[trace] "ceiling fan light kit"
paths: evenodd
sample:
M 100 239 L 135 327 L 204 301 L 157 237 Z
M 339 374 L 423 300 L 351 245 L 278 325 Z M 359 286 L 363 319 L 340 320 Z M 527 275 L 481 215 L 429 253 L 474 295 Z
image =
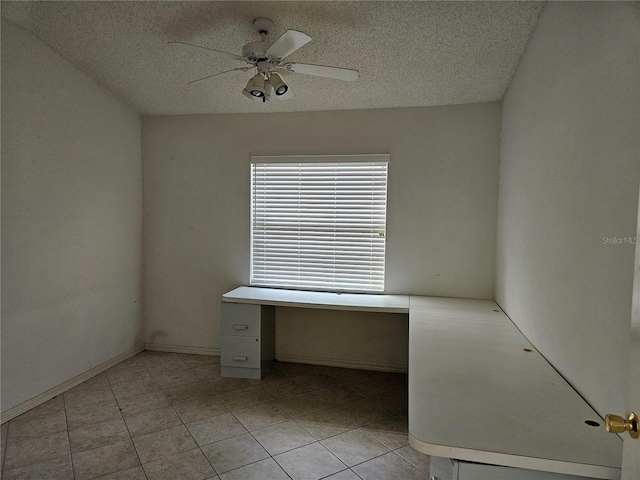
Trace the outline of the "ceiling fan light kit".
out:
M 190 85 L 233 71 L 245 71 L 255 68 L 257 72 L 248 82 L 242 93 L 246 97 L 253 100 L 269 101 L 272 92 L 278 100 L 287 100 L 295 97 L 290 87 L 276 71 L 290 72 L 348 81 L 356 81 L 359 77 L 359 72 L 353 69 L 289 62 L 283 63 L 283 59 L 311 41 L 311 37 L 301 32 L 290 30 L 286 32 L 271 45 L 265 39 L 273 27 L 273 22 L 269 18 L 259 17 L 254 20 L 253 25 L 256 30 L 261 36 L 261 41 L 248 43 L 242 47 L 242 56 L 206 47 L 180 42 L 169 42 L 170 46 L 184 47 L 202 49 L 226 56 L 235 60 L 245 62 L 248 66 L 235 68 L 214 74 L 189 82 Z
M 280 96 L 285 94 L 289 88 L 280 75 L 276 73 L 272 73 L 269 78 L 269 82 L 271 85 L 276 95 Z
M 265 78 L 259 73 L 252 77 L 249 81 L 246 88 L 253 97 L 262 98 L 265 94 Z

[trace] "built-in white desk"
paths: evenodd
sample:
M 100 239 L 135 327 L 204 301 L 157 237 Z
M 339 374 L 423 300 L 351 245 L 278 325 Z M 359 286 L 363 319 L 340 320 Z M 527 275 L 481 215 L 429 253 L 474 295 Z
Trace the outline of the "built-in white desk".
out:
M 411 296 L 409 317 L 409 429 L 411 446 L 421 452 L 434 456 L 597 478 L 620 479 L 622 441 L 619 436 L 605 432 L 603 420 L 535 349 L 493 301 Z M 600 426 L 588 426 L 585 421 L 597 422 Z
M 221 331 L 221 376 L 257 379 L 262 378 L 268 371 L 275 357 L 275 306 L 307 308 L 408 314 L 409 309 L 409 296 L 405 295 L 345 294 L 250 287 L 240 287 L 223 295 Z
M 326 292 L 316 292 L 252 287 L 239 287 L 223 295 L 223 302 L 245 303 L 278 306 L 323 309 L 379 312 L 394 313 L 409 313 L 409 295 L 403 295 L 346 294 Z
M 603 420 L 535 349 L 493 301 L 397 295 L 370 295 L 309 292 L 249 287 L 241 287 L 223 295 L 223 304 L 234 305 L 232 309 L 254 308 L 257 321 L 250 320 L 246 328 L 266 332 L 268 339 L 249 340 L 256 344 L 264 342 L 269 346 L 263 350 L 273 354 L 274 314 L 274 306 L 401 313 L 409 313 L 409 440 L 412 447 L 425 454 L 465 461 L 601 479 L 620 479 L 622 440 L 617 435 L 606 433 Z M 234 372 L 231 356 L 226 361 L 223 347 L 223 371 Z M 223 331 L 233 333 L 234 321 L 226 322 L 223 317 Z M 586 425 L 586 421 L 600 423 L 598 427 Z M 240 336 L 246 332 L 241 324 Z

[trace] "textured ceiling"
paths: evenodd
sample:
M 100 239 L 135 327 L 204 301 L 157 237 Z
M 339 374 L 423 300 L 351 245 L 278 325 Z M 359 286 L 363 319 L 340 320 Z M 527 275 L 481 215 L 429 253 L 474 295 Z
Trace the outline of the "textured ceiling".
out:
M 168 2 L 161 1 L 105 2 L 8 2 L 2 1 L 2 17 L 33 34 L 98 82 L 144 114 L 238 113 L 354 109 L 423 106 L 494 101 L 502 99 L 543 7 L 542 2 L 346 2 L 285 1 L 279 2 L 222 1 Z M 297 96 L 291 100 L 264 103 L 247 99 L 240 94 L 252 72 L 232 72 L 189 87 L 186 82 L 243 64 L 208 51 L 193 51 L 167 46 L 167 41 L 182 41 L 240 54 L 243 44 L 260 39 L 251 24 L 259 15 L 274 21 L 274 30 L 268 38 L 272 42 L 288 29 L 300 30 L 312 37 L 312 41 L 288 57 L 288 61 L 355 68 L 360 71 L 360 79 L 353 83 L 292 73 L 282 75 Z

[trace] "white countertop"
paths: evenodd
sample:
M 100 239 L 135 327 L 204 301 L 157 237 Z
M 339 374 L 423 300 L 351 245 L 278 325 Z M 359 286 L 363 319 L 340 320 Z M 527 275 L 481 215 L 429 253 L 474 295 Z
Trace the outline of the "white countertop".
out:
M 409 316 L 409 434 L 412 447 L 426 454 L 449 458 L 599 478 L 620 479 L 622 441 L 619 436 L 607 433 L 602 419 L 534 348 L 493 301 L 484 300 L 412 297 Z M 601 427 L 586 426 L 585 420 L 597 421 Z
M 328 292 L 316 292 L 254 287 L 239 287 L 223 295 L 223 301 L 228 302 L 258 304 L 293 307 L 325 309 L 380 312 L 393 313 L 409 313 L 409 296 L 405 295 L 363 294 L 340 294 Z

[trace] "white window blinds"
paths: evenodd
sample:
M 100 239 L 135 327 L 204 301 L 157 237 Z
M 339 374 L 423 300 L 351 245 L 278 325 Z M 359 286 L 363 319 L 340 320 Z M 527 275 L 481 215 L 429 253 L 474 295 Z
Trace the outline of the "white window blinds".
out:
M 386 213 L 388 155 L 357 155 L 334 157 L 252 157 L 251 188 L 252 223 L 251 232 L 251 285 L 336 291 L 382 292 L 384 288 Z

